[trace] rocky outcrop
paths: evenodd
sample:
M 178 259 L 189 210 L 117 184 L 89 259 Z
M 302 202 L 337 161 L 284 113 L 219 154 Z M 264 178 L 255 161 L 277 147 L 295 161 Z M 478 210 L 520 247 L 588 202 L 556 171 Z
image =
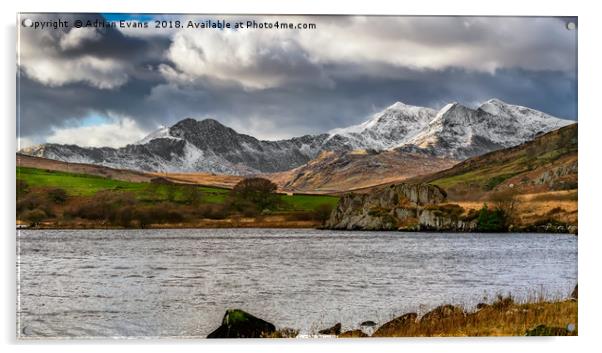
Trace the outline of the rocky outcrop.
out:
M 417 313 L 407 313 L 388 322 L 379 327 L 373 334 L 374 337 L 387 337 L 394 336 L 396 332 L 401 332 L 407 330 L 411 326 L 416 324 L 417 317 Z
M 236 309 L 231 309 L 226 311 L 221 326 L 207 336 L 207 338 L 259 338 L 271 335 L 275 332 L 275 326 L 268 322 L 258 318 L 242 310 Z
M 462 308 L 451 305 L 445 305 L 439 306 L 425 314 L 420 320 L 421 324 L 426 324 L 443 320 L 445 319 L 462 318 L 466 315 Z
M 343 196 L 334 210 L 326 224 L 325 228 L 348 230 L 441 230 L 470 231 L 476 229 L 476 221 L 463 217 L 464 210 L 460 206 L 443 204 L 446 200 L 446 192 L 438 186 L 427 184 L 410 184 L 402 183 L 368 194 L 357 194 L 351 193 Z
M 571 294 L 571 298 L 576 299 L 578 299 L 578 286 L 577 284 Z
M 341 327 L 342 327 L 341 323 L 338 323 L 333 326 L 329 328 L 325 329 L 319 331 L 319 334 L 328 335 L 337 335 L 341 334 Z

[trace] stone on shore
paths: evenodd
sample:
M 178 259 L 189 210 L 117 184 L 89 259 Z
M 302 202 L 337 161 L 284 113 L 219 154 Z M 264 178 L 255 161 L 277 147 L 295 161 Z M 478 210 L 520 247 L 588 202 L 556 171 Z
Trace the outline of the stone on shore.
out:
M 325 329 L 319 331 L 319 334 L 328 335 L 337 335 L 341 334 L 341 323 L 338 323 L 333 326 L 329 328 Z
M 388 322 L 379 327 L 374 333 L 373 336 L 378 337 L 386 337 L 395 336 L 397 333 L 402 332 L 412 325 L 416 324 L 417 314 L 415 313 L 407 313 Z
M 444 319 L 464 317 L 465 313 L 462 308 L 451 305 L 442 305 L 437 307 L 424 315 L 420 320 L 421 323 L 425 323 L 439 321 Z
M 355 330 L 346 331 L 337 336 L 339 337 L 337 338 L 352 338 L 369 337 L 368 335 L 361 330 L 357 329 Z
M 225 314 L 221 326 L 207 336 L 207 338 L 260 338 L 260 337 L 272 334 L 275 330 L 275 326 L 268 322 L 258 318 L 240 309 L 228 309 Z

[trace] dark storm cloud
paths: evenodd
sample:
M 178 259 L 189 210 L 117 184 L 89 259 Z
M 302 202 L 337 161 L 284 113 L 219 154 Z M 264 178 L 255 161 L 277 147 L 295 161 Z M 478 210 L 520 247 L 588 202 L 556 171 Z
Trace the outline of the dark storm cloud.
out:
M 132 118 L 142 130 L 151 131 L 161 124 L 168 125 L 187 117 L 213 117 L 240 131 L 266 138 L 280 138 L 325 131 L 362 122 L 370 115 L 397 101 L 409 104 L 439 108 L 452 100 L 472 106 L 493 97 L 515 104 L 528 106 L 562 118 L 577 119 L 575 53 L 567 52 L 576 47 L 576 39 L 552 26 L 555 36 L 546 31 L 552 21 L 561 25 L 570 19 L 539 19 L 532 23 L 526 20 L 505 22 L 499 18 L 415 18 L 408 22 L 375 21 L 369 26 L 347 17 L 327 17 L 320 20 L 326 25 L 347 27 L 351 33 L 336 32 L 331 42 L 337 41 L 337 52 L 321 45 L 320 38 L 271 36 L 258 38 L 252 33 L 242 40 L 220 33 L 197 37 L 186 35 L 133 35 L 111 28 L 76 38 L 61 48 L 61 39 L 65 42 L 66 31 L 45 36 L 32 32 L 24 32 L 22 58 L 20 89 L 21 136 L 41 143 L 55 129 L 77 126 L 79 121 L 91 115 Z M 368 40 L 399 41 L 399 31 L 404 35 L 399 45 L 407 45 L 417 51 L 417 65 L 400 64 L 393 53 L 371 44 Z M 348 48 L 339 42 L 347 40 L 352 47 L 355 39 L 367 52 L 365 57 L 355 55 L 358 48 Z M 512 32 L 512 26 L 530 28 L 528 32 L 517 34 Z M 479 57 L 489 60 L 492 66 L 480 67 Z M 433 56 L 434 65 L 428 60 L 434 47 L 441 57 Z M 363 30 L 354 35 L 353 29 L 358 26 Z M 92 19 L 103 18 L 96 15 L 86 15 Z M 209 52 L 218 46 L 221 52 Z M 464 67 L 457 65 L 466 58 Z M 452 64 L 439 60 L 448 58 Z M 506 37 L 506 42 L 495 41 Z
M 288 136 L 322 132 L 335 128 L 361 122 L 369 115 L 397 101 L 408 104 L 440 108 L 448 102 L 455 101 L 472 106 L 493 97 L 517 104 L 531 107 L 562 118 L 576 119 L 576 80 L 560 72 L 536 72 L 520 70 L 498 70 L 493 74 L 472 72 L 456 69 L 424 71 L 404 70 L 387 78 L 369 77 L 335 78 L 335 88 L 308 86 L 281 87 L 257 91 L 250 91 L 231 86 L 214 87 L 210 86 L 180 86 L 157 81 L 150 84 L 134 79 L 118 90 L 98 90 L 83 84 L 66 85 L 59 90 L 47 87 L 26 78 L 22 82 L 22 101 L 33 102 L 22 107 L 22 132 L 24 136 L 41 133 L 50 133 L 50 126 L 59 126 L 91 113 L 107 114 L 111 112 L 133 117 L 145 129 L 151 130 L 160 124 L 171 124 L 185 117 L 213 117 L 244 132 L 259 134 L 265 137 Z

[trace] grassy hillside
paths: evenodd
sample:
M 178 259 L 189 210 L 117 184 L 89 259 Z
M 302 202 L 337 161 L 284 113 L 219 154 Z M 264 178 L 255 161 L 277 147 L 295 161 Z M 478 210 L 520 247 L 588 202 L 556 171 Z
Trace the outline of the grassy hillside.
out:
M 551 231 L 558 225 L 566 225 L 576 226 L 578 222 L 578 142 L 578 134 L 577 123 L 540 136 L 531 141 L 518 146 L 493 152 L 466 160 L 449 169 L 422 177 L 413 178 L 408 182 L 429 183 L 443 187 L 448 192 L 448 200 L 470 210 L 480 210 L 485 204 L 506 209 L 511 216 L 513 225 L 527 229 L 535 228 Z
M 512 148 L 496 151 L 464 161 L 449 169 L 426 176 L 412 179 L 413 182 L 426 182 L 437 185 L 447 190 L 451 199 L 461 199 L 478 198 L 492 192 L 511 189 L 520 194 L 577 189 L 577 123 L 540 136 L 531 141 Z
M 157 184 L 116 180 L 93 175 L 80 174 L 23 167 L 17 167 L 17 179 L 25 181 L 32 188 L 63 188 L 70 196 L 90 196 L 104 190 L 132 192 L 138 200 L 153 202 L 167 201 L 172 193 L 171 199 L 176 202 L 185 200 L 190 188 L 196 188 L 200 190 L 202 203 L 208 203 L 219 204 L 224 202 L 229 193 L 229 189 L 212 187 L 170 184 Z M 313 210 L 317 207 L 324 204 L 335 206 L 338 201 L 337 197 L 322 195 L 278 195 L 287 209 L 301 211 Z
M 44 188 L 63 188 L 69 195 L 76 196 L 90 196 L 95 194 L 100 191 L 107 190 L 130 192 L 134 193 L 139 200 L 154 201 L 163 201 L 168 199 L 168 194 L 170 189 L 174 190 L 174 201 L 183 200 L 186 192 L 190 186 L 182 185 L 177 185 L 155 184 L 140 182 L 130 182 L 118 180 L 92 175 L 56 171 L 22 167 L 17 167 L 17 179 L 26 181 L 31 187 Z M 204 201 L 208 203 L 220 203 L 224 201 L 228 191 L 227 189 L 199 186 L 195 186 L 203 193 Z
M 219 227 L 319 227 L 338 201 L 337 197 L 322 195 L 291 195 L 266 193 L 270 203 L 262 204 L 229 189 L 191 184 L 174 183 L 164 178 L 153 179 L 154 182 L 138 182 L 112 179 L 102 176 L 17 166 L 17 224 L 37 227 L 62 228 L 102 228 L 111 227 L 136 228 L 159 227 L 163 228 L 184 227 L 214 228 Z

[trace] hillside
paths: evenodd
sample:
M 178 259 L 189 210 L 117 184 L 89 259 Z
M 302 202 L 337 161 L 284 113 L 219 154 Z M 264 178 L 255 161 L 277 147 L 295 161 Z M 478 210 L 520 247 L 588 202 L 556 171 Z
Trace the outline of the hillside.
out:
M 424 175 L 453 166 L 457 161 L 450 159 L 436 157 L 428 154 L 422 153 L 403 152 L 398 150 L 376 151 L 357 150 L 350 152 L 323 152 L 316 158 L 301 167 L 289 171 L 265 175 L 285 191 L 320 193 L 339 193 L 389 182 L 394 183 L 418 175 Z
M 96 175 L 60 171 L 19 166 L 16 170 L 17 178 L 17 224 L 51 228 L 164 227 L 172 228 L 190 227 L 317 227 L 338 201 L 337 197 L 322 195 L 300 195 L 272 194 L 272 206 L 268 209 L 260 208 L 255 204 L 235 197 L 229 189 L 188 184 L 166 183 L 164 179 L 154 179 L 148 182 L 118 180 Z
M 123 169 L 118 169 L 97 165 L 81 163 L 73 163 L 38 157 L 17 153 L 16 156 L 16 166 L 21 167 L 42 169 L 50 171 L 55 171 L 84 174 L 105 177 L 111 179 L 132 182 L 148 182 L 155 177 L 151 174 L 138 171 Z
M 198 172 L 194 173 L 150 173 L 133 170 L 111 168 L 106 166 L 82 163 L 73 163 L 26 155 L 17 152 L 16 157 L 16 165 L 20 167 L 41 169 L 43 170 L 69 173 L 84 174 L 90 176 L 98 176 L 110 179 L 129 182 L 138 182 L 142 183 L 149 182 L 153 179 L 160 178 L 176 184 L 194 184 L 204 186 L 230 189 L 244 177 L 238 176 Z
M 430 229 L 447 230 L 466 227 L 468 221 L 476 228 L 483 227 L 476 218 L 483 209 L 501 209 L 504 213 L 504 223 L 510 228 L 523 231 L 563 232 L 568 230 L 576 233 L 578 221 L 578 164 L 577 123 L 540 136 L 531 141 L 518 146 L 493 152 L 466 160 L 448 169 L 427 175 L 408 179 L 403 182 L 387 182 L 380 185 L 354 190 L 353 194 L 343 196 L 328 224 L 349 229 L 414 228 L 417 223 Z M 422 210 L 404 209 L 396 204 L 398 198 L 388 196 L 392 191 L 404 185 L 430 185 L 446 190 L 446 200 L 438 205 Z
M 529 142 L 524 143 L 518 146 L 496 151 L 466 160 L 448 169 L 425 176 L 409 179 L 410 182 L 430 183 L 444 188 L 448 193 L 450 199 L 478 199 L 489 193 L 512 189 L 519 194 L 528 194 L 552 191 L 577 189 L 577 157 L 578 153 L 577 134 L 577 124 L 573 124 L 540 136 Z
M 466 160 L 449 169 L 426 176 L 414 178 L 408 181 L 429 183 L 442 187 L 447 191 L 449 201 L 458 204 L 466 209 L 480 210 L 484 203 L 511 205 L 518 224 L 527 225 L 544 225 L 565 224 L 578 225 L 578 166 L 577 123 L 538 137 L 534 140 L 515 147 L 494 152 Z

